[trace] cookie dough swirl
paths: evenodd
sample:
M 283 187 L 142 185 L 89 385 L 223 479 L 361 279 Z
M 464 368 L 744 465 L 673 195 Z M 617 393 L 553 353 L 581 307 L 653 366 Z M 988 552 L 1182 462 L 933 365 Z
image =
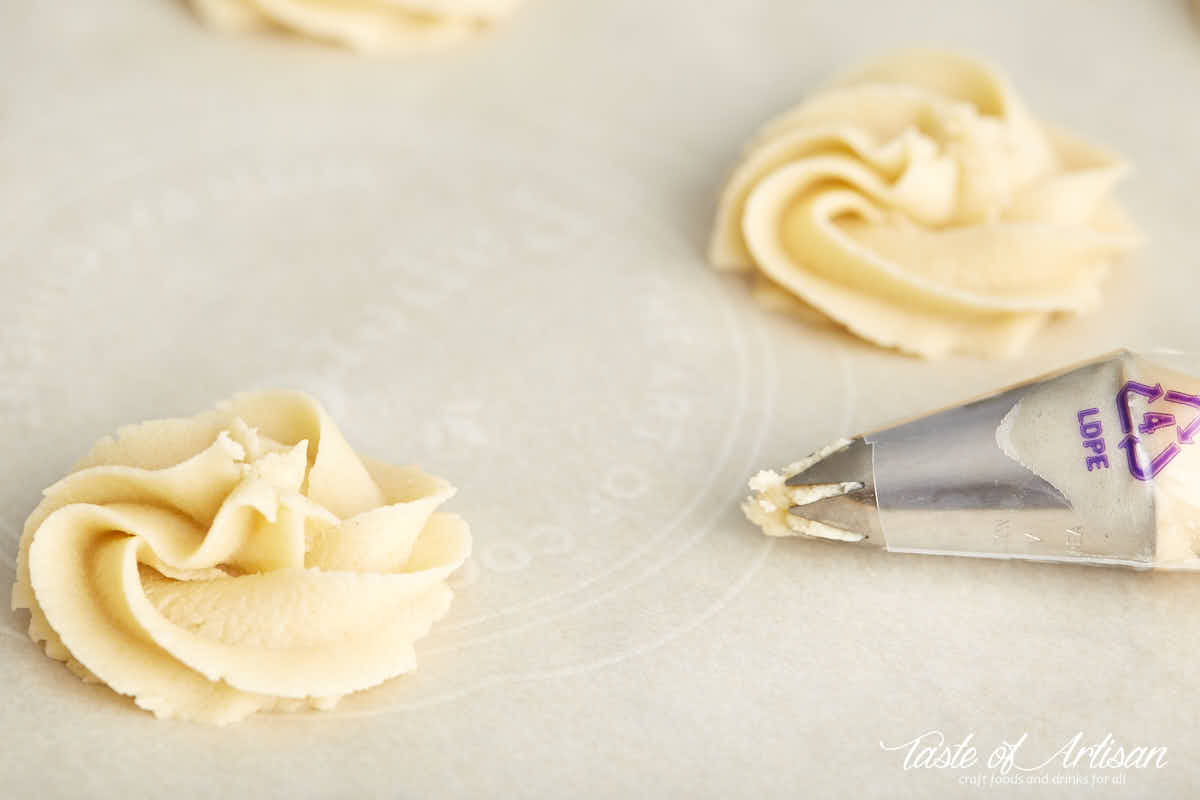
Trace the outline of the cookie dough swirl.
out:
M 994 357 L 1015 354 L 1053 314 L 1087 312 L 1100 302 L 1099 284 L 1112 260 L 1137 244 L 1138 236 L 1110 195 L 1127 168 L 1118 156 L 1037 121 L 1001 74 L 973 59 L 951 53 L 918 51 L 888 57 L 831 86 L 765 126 L 747 148 L 720 201 L 709 257 L 716 266 L 755 273 L 763 298 L 797 300 L 872 342 L 931 358 L 961 351 Z
M 99 442 L 73 472 L 49 488 L 24 526 L 12 605 L 31 612 L 29 635 L 86 681 L 101 681 L 156 715 L 223 724 L 259 711 L 332 707 L 343 696 L 415 669 L 413 642 L 447 611 L 452 597 L 445 580 L 468 557 L 471 541 L 467 525 L 458 517 L 435 510 L 456 491 L 446 482 L 412 467 L 396 467 L 357 456 L 318 403 L 300 392 L 242 394 L 212 411 L 192 418 L 157 420 L 126 428 Z
M 510 15 L 518 0 L 189 0 L 197 14 L 214 28 L 235 32 L 281 30 L 366 53 L 399 53 L 439 49 L 476 37 Z

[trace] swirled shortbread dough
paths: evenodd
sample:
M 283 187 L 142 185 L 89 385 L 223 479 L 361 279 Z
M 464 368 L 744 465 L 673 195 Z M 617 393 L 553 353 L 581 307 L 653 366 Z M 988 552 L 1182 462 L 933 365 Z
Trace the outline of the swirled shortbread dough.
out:
M 445 580 L 468 557 L 471 542 L 467 525 L 458 517 L 435 510 L 455 492 L 447 482 L 412 467 L 396 467 L 357 456 L 319 404 L 300 392 L 268 392 L 242 395 L 194 418 L 157 420 L 129 427 L 97 443 L 76 469 L 49 489 L 24 526 L 12 606 L 31 611 L 30 636 L 85 680 L 102 682 L 159 716 L 227 724 L 257 711 L 332 707 L 343 696 L 415 669 L 414 644 L 448 608 L 452 597 Z
M 838 82 L 766 125 L 746 149 L 721 198 L 709 255 L 715 266 L 752 272 L 763 297 L 807 304 L 869 341 L 931 358 L 958 351 L 998 357 L 1016 353 L 1053 314 L 1090 311 L 1101 300 L 1098 286 L 1112 261 L 1138 243 L 1138 236 L 1110 195 L 1127 168 L 1116 155 L 1035 120 L 1003 75 L 974 59 L 943 52 L 915 51 L 886 58 Z

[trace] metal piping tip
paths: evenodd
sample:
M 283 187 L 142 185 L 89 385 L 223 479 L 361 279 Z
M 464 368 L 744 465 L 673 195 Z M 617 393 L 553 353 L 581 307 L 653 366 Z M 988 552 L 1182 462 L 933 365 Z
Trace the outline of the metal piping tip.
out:
M 750 480 L 751 497 L 742 505 L 746 515 L 772 536 L 799 536 L 846 542 L 862 542 L 878 531 L 878 523 L 869 518 L 875 502 L 871 487 L 869 446 L 860 439 L 840 439 L 777 472 L 768 470 L 759 473 Z

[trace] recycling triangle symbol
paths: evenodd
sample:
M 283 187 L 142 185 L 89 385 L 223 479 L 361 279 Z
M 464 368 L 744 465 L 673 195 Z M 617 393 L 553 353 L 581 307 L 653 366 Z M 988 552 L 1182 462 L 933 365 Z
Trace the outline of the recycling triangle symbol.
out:
M 1149 481 L 1157 475 L 1182 451 L 1182 447 L 1196 443 L 1194 438 L 1200 431 L 1200 396 L 1172 390 L 1164 390 L 1161 384 L 1150 385 L 1128 380 L 1116 394 L 1116 406 L 1124 437 L 1117 446 L 1125 450 L 1131 475 L 1140 481 Z M 1160 400 L 1183 408 L 1185 412 L 1190 408 L 1193 417 L 1185 427 L 1177 422 L 1176 414 L 1169 411 L 1146 410 L 1136 424 L 1130 403 L 1135 395 L 1144 398 L 1146 405 L 1152 405 Z M 1141 445 L 1140 435 L 1149 435 L 1161 429 L 1175 426 L 1176 439 L 1155 456 L 1150 457 Z

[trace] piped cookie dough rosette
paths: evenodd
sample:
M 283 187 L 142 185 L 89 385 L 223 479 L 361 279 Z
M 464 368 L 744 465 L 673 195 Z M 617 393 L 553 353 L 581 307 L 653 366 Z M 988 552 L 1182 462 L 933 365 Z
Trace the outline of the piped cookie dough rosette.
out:
M 367 53 L 388 54 L 435 50 L 474 38 L 508 17 L 520 0 L 189 0 L 196 13 L 213 28 L 234 32 L 282 31 Z
M 1016 354 L 1052 315 L 1091 311 L 1102 299 L 1098 287 L 1111 262 L 1138 243 L 1138 234 L 1110 196 L 1127 167 L 1116 155 L 1035 120 L 1003 75 L 973 59 L 945 52 L 914 51 L 883 59 L 822 91 L 765 126 L 747 148 L 720 201 L 709 257 L 715 266 L 753 273 L 761 297 L 813 308 L 867 340 L 929 358 L 960 351 L 993 357 Z
M 445 481 L 411 467 L 395 467 L 356 455 L 318 403 L 296 391 L 244 394 L 194 418 L 157 420 L 126 428 L 98 442 L 73 472 L 49 488 L 24 526 L 12 604 L 31 613 L 30 636 L 85 680 L 102 682 L 158 716 L 227 724 L 257 711 L 331 708 L 343 695 L 370 687 L 416 668 L 413 643 L 447 612 L 452 596 L 445 579 L 467 559 L 471 544 L 468 527 L 459 517 L 435 510 L 456 491 Z

